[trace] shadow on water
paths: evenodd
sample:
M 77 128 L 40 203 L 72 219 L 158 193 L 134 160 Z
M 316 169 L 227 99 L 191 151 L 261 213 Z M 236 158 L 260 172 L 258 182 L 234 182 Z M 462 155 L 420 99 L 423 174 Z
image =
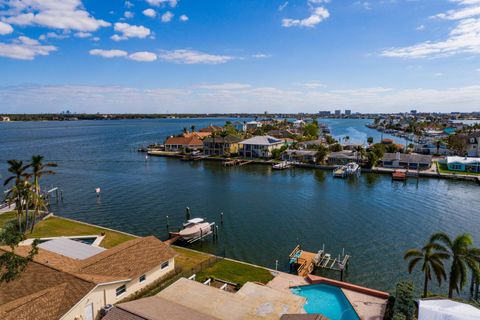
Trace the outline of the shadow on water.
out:
M 324 170 L 323 170 L 318 169 L 314 170 L 314 177 L 316 181 L 321 182 L 325 182 L 328 171 Z

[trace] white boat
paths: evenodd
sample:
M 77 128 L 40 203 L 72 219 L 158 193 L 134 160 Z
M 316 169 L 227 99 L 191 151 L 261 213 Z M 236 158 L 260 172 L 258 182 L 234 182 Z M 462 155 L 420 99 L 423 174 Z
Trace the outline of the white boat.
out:
M 272 168 L 276 170 L 280 170 L 287 169 L 291 167 L 292 167 L 292 163 L 287 161 L 283 161 L 281 162 L 273 165 Z
M 356 174 L 360 172 L 360 167 L 357 163 L 353 162 L 346 164 L 346 168 L 345 170 L 347 175 L 351 175 Z
M 212 232 L 212 228 L 210 223 L 206 222 L 201 218 L 194 218 L 189 220 L 185 223 L 183 225 L 184 228 L 177 233 L 185 240 L 190 240 L 204 236 Z
M 356 163 L 352 162 L 345 165 L 335 168 L 334 173 L 334 177 L 338 177 L 343 178 L 347 176 L 358 174 L 360 173 L 360 166 Z

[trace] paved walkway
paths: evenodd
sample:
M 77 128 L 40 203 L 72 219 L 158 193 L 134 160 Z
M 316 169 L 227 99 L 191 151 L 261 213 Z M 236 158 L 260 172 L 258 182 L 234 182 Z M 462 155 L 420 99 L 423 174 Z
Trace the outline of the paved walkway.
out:
M 295 286 L 304 285 L 308 285 L 309 283 L 302 277 L 295 275 L 282 272 L 278 272 L 278 273 L 271 281 L 267 283 L 267 286 L 277 290 L 280 291 L 291 293 L 290 289 L 288 288 Z
M 0 214 L 1 214 L 12 211 L 13 210 L 15 210 L 15 204 L 11 204 L 13 205 L 7 206 L 5 207 L 0 209 Z

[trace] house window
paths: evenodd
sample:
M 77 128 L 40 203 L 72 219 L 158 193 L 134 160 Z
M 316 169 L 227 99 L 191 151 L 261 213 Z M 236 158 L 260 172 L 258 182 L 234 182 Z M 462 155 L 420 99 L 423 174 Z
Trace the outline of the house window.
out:
M 126 285 L 123 285 L 117 288 L 116 289 L 116 295 L 117 297 L 121 295 L 126 292 Z
M 169 265 L 169 261 L 166 261 L 161 264 L 161 268 L 162 270 L 168 267 Z
M 143 276 L 140 276 L 139 281 L 141 283 L 145 281 L 146 280 L 146 276 L 145 275 L 141 275 Z

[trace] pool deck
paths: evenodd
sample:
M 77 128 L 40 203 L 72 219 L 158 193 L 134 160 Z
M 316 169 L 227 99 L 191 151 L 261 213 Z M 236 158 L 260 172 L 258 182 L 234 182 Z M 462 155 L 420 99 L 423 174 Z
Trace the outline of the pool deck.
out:
M 278 274 L 266 285 L 279 291 L 290 292 L 291 287 L 307 285 L 319 283 L 324 283 L 339 287 L 351 304 L 361 320 L 382 320 L 386 309 L 388 293 L 359 286 L 348 283 L 316 276 L 310 275 L 306 278 L 295 275 L 282 272 L 278 272 Z

